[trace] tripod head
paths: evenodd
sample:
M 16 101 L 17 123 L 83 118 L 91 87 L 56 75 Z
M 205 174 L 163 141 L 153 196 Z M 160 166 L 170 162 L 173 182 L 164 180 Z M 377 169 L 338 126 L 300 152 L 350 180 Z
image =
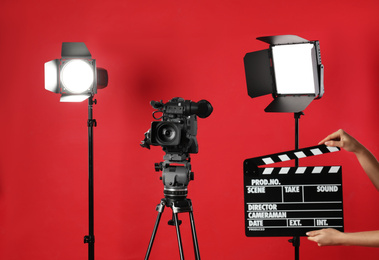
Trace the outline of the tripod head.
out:
M 190 158 L 189 154 L 167 154 L 163 157 L 164 161 L 155 164 L 155 171 L 162 171 L 162 175 L 161 179 L 164 185 L 164 195 L 166 199 L 173 200 L 182 200 L 186 198 L 188 193 L 187 187 L 190 181 L 194 179 L 194 174 L 191 170 Z

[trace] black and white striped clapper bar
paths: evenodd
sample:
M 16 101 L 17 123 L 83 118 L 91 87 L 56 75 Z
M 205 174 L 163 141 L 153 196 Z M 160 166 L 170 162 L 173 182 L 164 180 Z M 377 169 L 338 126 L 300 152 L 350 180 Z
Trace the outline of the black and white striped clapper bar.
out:
M 343 232 L 342 170 L 341 166 L 273 167 L 258 168 L 261 166 L 333 152 L 339 151 L 339 148 L 322 145 L 247 159 L 244 162 L 244 193 L 245 215 L 245 232 L 247 237 L 296 236 L 304 236 L 307 231 L 323 228 L 334 228 Z

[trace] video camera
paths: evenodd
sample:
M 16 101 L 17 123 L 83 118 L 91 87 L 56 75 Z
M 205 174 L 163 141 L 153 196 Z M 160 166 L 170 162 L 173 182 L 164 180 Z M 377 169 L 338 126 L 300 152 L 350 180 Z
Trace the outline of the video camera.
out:
M 196 102 L 177 97 L 170 100 L 166 103 L 155 101 L 150 102 L 153 108 L 158 110 L 153 112 L 153 118 L 160 121 L 154 121 L 151 123 L 151 127 L 145 134 L 145 138 L 141 143 L 142 147 L 150 149 L 150 145 L 157 146 L 161 146 L 166 153 L 171 154 L 179 154 L 198 153 L 198 146 L 196 137 L 197 133 L 197 116 L 201 118 L 206 118 L 212 113 L 213 109 L 212 105 L 208 101 L 203 100 Z M 163 114 L 159 117 L 155 116 L 158 112 Z
M 163 210 L 166 206 L 172 208 L 172 218 L 167 224 L 176 226 L 178 241 L 180 247 L 181 259 L 184 259 L 181 241 L 179 226 L 182 222 L 178 218 L 178 213 L 188 212 L 190 218 L 192 235 L 196 257 L 196 259 L 200 259 L 199 251 L 194 222 L 192 204 L 191 200 L 187 199 L 189 182 L 194 180 L 194 174 L 191 170 L 191 162 L 190 153 L 198 153 L 198 146 L 196 137 L 197 133 L 197 116 L 204 118 L 208 117 L 212 112 L 213 108 L 209 102 L 205 100 L 194 102 L 177 97 L 165 103 L 161 101 L 151 101 L 150 103 L 155 110 L 153 113 L 153 118 L 161 121 L 153 121 L 149 130 L 145 133 L 145 137 L 141 144 L 142 147 L 150 149 L 150 145 L 161 146 L 166 153 L 163 157 L 164 161 L 159 163 L 155 163 L 155 171 L 162 171 L 161 179 L 164 186 L 164 197 L 156 208 L 158 214 L 156 222 L 145 259 L 148 259 Z M 157 113 L 162 113 L 160 117 L 157 117 Z

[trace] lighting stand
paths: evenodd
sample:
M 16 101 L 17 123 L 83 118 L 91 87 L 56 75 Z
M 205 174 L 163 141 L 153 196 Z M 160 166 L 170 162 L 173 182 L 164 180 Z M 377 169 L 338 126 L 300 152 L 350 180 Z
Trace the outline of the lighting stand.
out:
M 94 244 L 95 240 L 94 231 L 94 192 L 93 177 L 94 169 L 93 171 L 94 166 L 93 155 L 93 127 L 96 127 L 97 123 L 95 119 L 93 119 L 93 104 L 97 104 L 97 101 L 93 99 L 92 95 L 88 100 L 88 122 L 87 120 L 88 131 L 89 165 L 88 185 L 89 199 L 89 235 L 84 236 L 84 243 L 88 243 L 88 260 L 94 260 Z
M 295 114 L 294 112 L 295 124 L 295 150 L 298 150 L 299 148 L 299 120 L 302 114 L 303 115 L 305 114 L 302 112 L 296 112 Z M 291 242 L 295 249 L 295 260 L 299 260 L 299 254 L 300 240 L 300 236 L 295 236 L 287 242 Z M 295 160 L 295 167 L 299 167 L 299 160 L 297 157 Z

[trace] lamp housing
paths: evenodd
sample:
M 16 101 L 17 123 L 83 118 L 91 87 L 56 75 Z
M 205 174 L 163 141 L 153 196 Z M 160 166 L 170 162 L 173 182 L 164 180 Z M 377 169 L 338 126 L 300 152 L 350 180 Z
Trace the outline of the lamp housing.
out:
M 248 53 L 244 56 L 244 62 L 248 95 L 253 98 L 269 94 L 272 94 L 274 99 L 265 110 L 267 112 L 293 112 L 295 113 L 303 111 L 314 99 L 318 99 L 322 97 L 324 93 L 324 68 L 321 62 L 321 55 L 319 41 L 309 41 L 298 36 L 294 35 L 281 35 L 277 36 L 260 37 L 256 39 L 270 44 L 269 49 Z
M 96 68 L 96 60 L 93 59 L 85 44 L 81 42 L 64 42 L 62 45 L 61 59 L 56 59 L 45 63 L 44 72 L 45 70 L 45 89 L 55 93 L 61 94 L 60 102 L 80 102 L 85 100 L 97 93 L 97 88 L 103 88 L 107 86 L 108 80 L 108 75 L 106 70 L 101 68 Z

